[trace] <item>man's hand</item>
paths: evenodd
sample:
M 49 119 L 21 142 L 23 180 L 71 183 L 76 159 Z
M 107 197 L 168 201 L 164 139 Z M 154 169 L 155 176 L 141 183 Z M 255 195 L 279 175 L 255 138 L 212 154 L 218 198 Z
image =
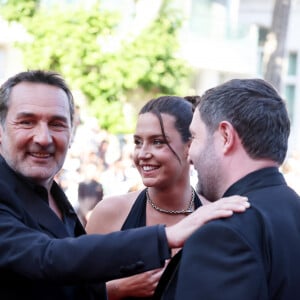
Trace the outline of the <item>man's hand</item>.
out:
M 109 300 L 123 299 L 127 297 L 149 297 L 153 295 L 156 288 L 159 280 L 165 268 L 160 268 L 162 269 L 157 269 L 145 272 L 141 274 L 135 275 L 129 277 L 116 280 L 108 282 L 107 285 Z
M 250 207 L 250 204 L 247 197 L 235 196 L 223 198 L 219 200 L 200 207 L 191 214 L 176 224 L 166 228 L 166 234 L 170 249 L 171 248 L 177 248 L 182 247 L 186 239 L 197 229 L 207 222 L 215 219 L 222 218 L 226 218 L 232 216 L 234 212 L 243 212 Z

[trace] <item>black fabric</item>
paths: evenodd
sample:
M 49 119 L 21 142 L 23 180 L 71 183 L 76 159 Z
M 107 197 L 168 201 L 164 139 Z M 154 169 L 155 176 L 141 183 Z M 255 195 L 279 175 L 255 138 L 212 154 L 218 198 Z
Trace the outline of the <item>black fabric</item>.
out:
M 171 260 L 168 265 L 166 269 L 163 273 L 161 277 L 159 282 L 152 299 L 155 300 L 174 299 L 176 290 L 177 280 L 178 279 L 177 275 L 181 257 L 182 255 L 182 250 L 180 250 Z
M 151 226 L 137 230 L 133 229 L 122 232 L 118 231 L 105 235 L 86 235 L 84 230 L 71 205 L 58 185 L 54 184 L 51 190 L 52 194 L 58 202 L 63 214 L 63 222 L 49 207 L 46 190 L 29 182 L 12 170 L 0 155 L 0 299 L 23 299 L 38 300 L 42 299 L 69 300 L 105 300 L 106 296 L 105 282 L 114 279 L 162 267 L 166 259 L 170 259 L 170 253 L 163 225 Z M 145 246 L 149 250 L 144 252 Z
M 146 189 L 145 189 L 141 191 L 141 192 L 138 196 L 131 209 L 124 223 L 121 228 L 121 230 L 127 230 L 125 229 L 135 228 L 143 226 L 146 226 L 146 201 L 147 203 L 146 194 Z
M 131 209 L 121 229 L 122 230 L 144 226 L 146 226 L 146 206 L 147 202 L 146 191 L 144 188 L 138 196 Z M 161 298 L 157 298 L 160 293 L 160 288 L 163 292 L 165 285 L 170 278 L 169 277 L 173 272 L 175 275 L 175 270 L 172 268 L 176 268 L 181 256 L 181 250 L 174 257 L 169 264 L 169 266 L 171 262 L 171 266 L 166 267 L 169 270 L 167 274 L 165 274 L 163 279 L 159 284 L 160 286 L 158 291 L 156 292 L 154 297 L 130 297 L 126 298 L 126 300 L 159 299 Z M 197 193 L 195 193 L 195 198 L 194 202 L 195 210 L 202 205 Z M 174 290 L 168 290 L 168 295 L 174 292 Z M 171 299 L 173 298 L 168 298 Z
M 300 197 L 286 185 L 284 178 L 277 168 L 271 167 L 259 170 L 249 174 L 235 183 L 225 192 L 224 196 L 230 196 L 235 194 L 247 196 L 252 206 L 245 212 L 235 214 L 230 218 L 220 219 L 209 222 L 197 230 L 185 243 L 180 255 L 172 259 L 161 278 L 154 299 L 169 300 L 199 300 L 236 299 L 251 300 L 255 299 L 272 300 L 300 299 L 300 288 L 299 284 L 300 272 L 300 259 L 299 255 L 300 247 L 299 233 L 300 225 Z
M 146 189 L 145 189 L 141 191 L 141 192 L 138 196 L 131 209 L 124 223 L 121 228 L 121 230 L 127 230 L 125 229 L 135 228 L 139 227 L 146 226 L 146 206 L 147 202 L 146 193 Z M 200 200 L 196 192 L 195 193 L 195 198 L 194 203 L 195 209 L 196 209 L 202 205 Z

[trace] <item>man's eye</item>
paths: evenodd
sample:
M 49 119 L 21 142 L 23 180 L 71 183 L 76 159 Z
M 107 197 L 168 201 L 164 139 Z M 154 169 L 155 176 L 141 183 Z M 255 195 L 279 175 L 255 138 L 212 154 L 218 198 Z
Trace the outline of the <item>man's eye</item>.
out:
M 51 126 L 56 127 L 65 127 L 65 125 L 61 123 L 57 122 L 53 122 L 52 124 L 51 122 Z
M 60 129 L 68 128 L 68 124 L 64 122 L 57 120 L 59 121 L 53 121 L 49 123 L 49 126 L 53 128 Z
M 19 121 L 19 124 L 22 125 L 32 125 L 33 123 L 33 121 L 27 120 L 26 120 Z

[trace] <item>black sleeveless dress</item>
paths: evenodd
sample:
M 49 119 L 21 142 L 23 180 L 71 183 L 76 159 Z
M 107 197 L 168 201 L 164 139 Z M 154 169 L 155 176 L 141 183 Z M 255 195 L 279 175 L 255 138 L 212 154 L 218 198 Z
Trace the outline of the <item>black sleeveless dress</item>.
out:
M 122 230 L 139 227 L 146 226 L 146 206 L 147 202 L 146 193 L 146 189 L 145 189 L 141 191 L 141 192 L 138 196 L 131 209 L 121 229 Z M 194 202 L 195 209 L 201 206 L 202 205 L 198 196 L 196 192 Z M 150 300 L 155 298 L 151 297 L 127 297 L 126 300 L 137 300 L 146 299 Z

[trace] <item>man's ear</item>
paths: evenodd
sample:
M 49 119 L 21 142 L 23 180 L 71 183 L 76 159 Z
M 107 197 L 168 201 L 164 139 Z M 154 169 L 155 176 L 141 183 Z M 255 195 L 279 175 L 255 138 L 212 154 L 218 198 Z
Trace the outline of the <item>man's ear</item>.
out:
M 221 134 L 223 151 L 225 153 L 229 151 L 234 148 L 236 140 L 236 132 L 234 128 L 230 122 L 226 121 L 221 121 L 223 122 L 220 122 L 218 129 L 220 136 Z

